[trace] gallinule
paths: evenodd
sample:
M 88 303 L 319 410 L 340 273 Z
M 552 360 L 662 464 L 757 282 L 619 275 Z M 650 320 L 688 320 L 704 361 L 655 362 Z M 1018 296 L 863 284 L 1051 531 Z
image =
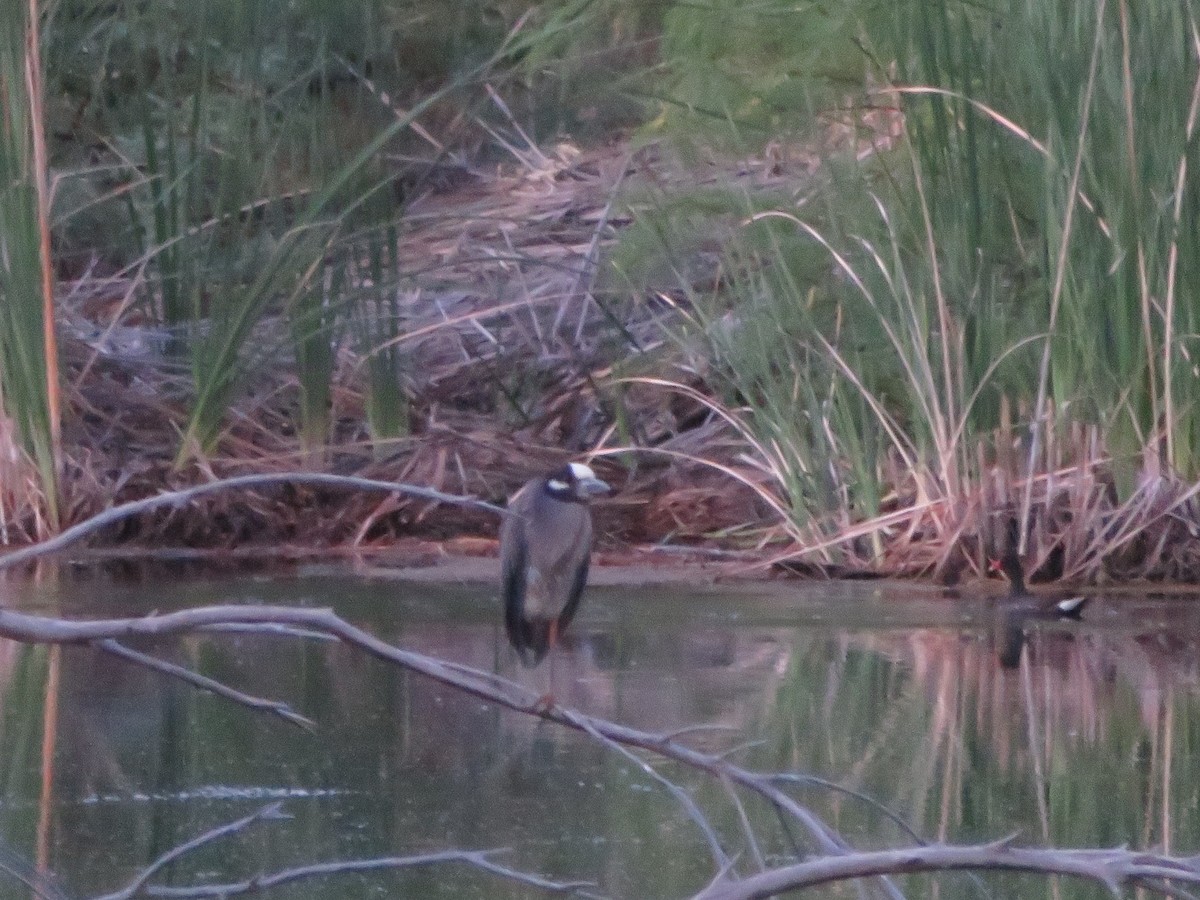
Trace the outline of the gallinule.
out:
M 1051 596 L 1039 596 L 1029 592 L 1025 584 L 1023 567 L 1015 549 L 1010 547 L 999 559 L 990 561 L 989 570 L 1002 572 L 1008 579 L 1010 586 L 1009 593 L 1000 599 L 1000 604 L 1008 611 L 1022 614 L 1024 618 L 1053 618 L 1078 619 L 1090 598 L 1085 595 L 1062 598 Z
M 1083 609 L 1090 598 L 1083 596 L 1070 597 L 1040 596 L 1031 593 L 1026 589 L 1023 566 L 1016 549 L 1018 545 L 1015 523 L 1010 523 L 1007 543 L 1000 558 L 989 561 L 989 571 L 1003 573 L 1010 583 L 1009 593 L 998 599 L 997 606 L 1001 621 L 997 642 L 997 656 L 1001 667 L 1012 669 L 1019 665 L 1021 653 L 1026 641 L 1026 624 L 1034 620 L 1079 619 Z

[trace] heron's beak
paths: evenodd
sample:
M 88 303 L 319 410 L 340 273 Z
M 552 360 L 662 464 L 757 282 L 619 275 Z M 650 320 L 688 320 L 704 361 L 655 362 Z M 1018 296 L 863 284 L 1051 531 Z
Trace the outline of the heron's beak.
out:
M 600 496 L 608 494 L 612 492 L 612 488 L 605 482 L 596 478 L 586 478 L 577 481 L 577 493 L 581 496 L 585 497 Z

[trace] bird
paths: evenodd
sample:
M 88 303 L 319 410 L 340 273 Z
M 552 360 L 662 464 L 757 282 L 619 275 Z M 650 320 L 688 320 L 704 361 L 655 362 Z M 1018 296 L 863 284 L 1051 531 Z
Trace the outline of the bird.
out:
M 1010 545 L 999 559 L 991 559 L 988 570 L 1002 572 L 1008 579 L 1010 586 L 1008 594 L 1000 598 L 998 605 L 999 620 L 994 638 L 996 644 L 998 662 L 1004 669 L 1016 669 L 1019 665 L 1022 652 L 1027 642 L 1026 627 L 1030 622 L 1038 620 L 1078 620 L 1090 598 L 1086 595 L 1067 598 L 1037 596 L 1030 593 L 1025 586 L 1023 566 L 1015 550 Z
M 1015 549 L 1008 547 L 999 559 L 992 559 L 989 564 L 989 571 L 1003 573 L 1009 581 L 1010 587 L 1009 593 L 1001 599 L 1001 604 L 1006 611 L 1025 619 L 1048 618 L 1079 619 L 1090 597 L 1082 595 L 1065 598 L 1051 596 L 1043 597 L 1032 594 L 1026 589 L 1023 567 Z
M 549 474 L 527 482 L 511 499 L 499 536 L 505 621 L 507 636 L 525 667 L 537 666 L 567 627 L 578 609 L 587 578 L 594 533 L 588 501 L 612 490 L 584 463 L 572 462 Z

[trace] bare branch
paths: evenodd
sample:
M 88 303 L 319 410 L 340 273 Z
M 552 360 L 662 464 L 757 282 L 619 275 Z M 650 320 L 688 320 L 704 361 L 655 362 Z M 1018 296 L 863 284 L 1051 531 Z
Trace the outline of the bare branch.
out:
M 51 874 L 37 869 L 23 857 L 4 843 L 0 843 L 0 871 L 23 883 L 37 900 L 69 900 L 68 896 Z
M 251 625 L 228 623 L 226 624 L 215 624 L 199 630 L 209 632 L 241 633 L 259 635 L 275 635 L 283 637 L 299 638 L 307 640 L 330 641 L 337 641 L 336 637 L 327 633 L 318 631 L 291 627 L 283 624 L 265 623 Z
M 544 703 L 542 697 L 529 689 L 486 672 L 398 648 L 345 621 L 330 610 L 279 606 L 242 606 L 227 605 L 197 608 L 138 618 L 80 621 L 44 618 L 0 608 L 0 636 L 27 641 L 79 643 L 133 636 L 160 637 L 218 625 L 279 624 L 329 633 L 375 657 L 447 684 L 478 698 L 529 715 L 535 715 L 588 734 L 597 734 L 626 747 L 637 747 L 716 776 L 766 799 L 785 822 L 792 820 L 802 824 L 819 852 L 832 856 L 851 852 L 844 839 L 807 808 L 771 782 L 771 777 L 751 772 L 718 755 L 696 751 L 663 735 L 647 732 Z M 894 886 L 885 881 L 883 887 L 892 897 L 901 896 Z
M 213 679 L 178 665 L 127 647 L 114 639 L 102 639 L 92 643 L 98 649 L 139 665 L 183 681 L 201 690 L 216 694 L 243 706 L 277 715 L 292 724 L 311 732 L 316 730 L 316 723 L 293 710 L 288 703 L 248 695 Z
M 268 891 L 285 884 L 313 878 L 383 870 L 416 868 L 428 866 L 461 863 L 546 892 L 564 894 L 583 894 L 587 889 L 596 887 L 592 882 L 557 882 L 507 867 L 493 861 L 489 857 L 500 850 L 478 851 L 453 850 L 410 856 L 338 861 L 300 866 L 268 874 L 255 875 L 237 882 L 177 887 L 154 886 L 146 889 L 147 896 L 185 900 L 214 897 L 225 898 Z
M 449 851 L 404 857 L 388 857 L 312 864 L 254 876 L 232 883 L 167 887 L 148 884 L 154 875 L 179 858 L 205 845 L 241 831 L 261 821 L 287 818 L 281 811 L 282 803 L 272 803 L 245 817 L 210 830 L 168 851 L 142 870 L 130 884 L 122 890 L 94 898 L 94 900 L 127 900 L 139 896 L 183 898 L 227 897 L 263 892 L 284 884 L 310 878 L 383 869 L 411 868 L 444 863 L 464 863 L 521 883 L 553 893 L 580 893 L 596 885 L 589 882 L 556 882 L 495 863 L 489 857 L 502 851 Z
M 693 734 L 711 732 L 726 732 L 736 734 L 741 730 L 734 726 L 718 723 L 701 723 L 681 727 L 665 733 L 664 737 L 671 740 L 675 740 Z
M 1175 887 L 1166 882 L 1155 879 L 1147 879 L 1142 885 L 1149 890 L 1154 891 L 1174 900 L 1200 900 L 1198 895 L 1180 888 Z
M 166 852 L 139 873 L 137 877 L 123 890 L 96 898 L 96 900 L 127 900 L 147 891 L 148 881 L 159 871 L 172 862 L 189 852 L 214 841 L 241 831 L 253 824 L 265 820 L 282 818 L 281 809 L 282 804 L 277 802 L 268 805 L 245 817 L 210 830 Z
M 1169 897 L 1193 899 L 1179 884 L 1200 885 L 1200 860 L 1133 852 L 1123 848 L 1108 850 L 1063 850 L 1014 847 L 1014 835 L 977 846 L 932 845 L 871 852 L 856 852 L 830 827 L 773 783 L 784 775 L 761 775 L 742 768 L 724 757 L 691 749 L 665 735 L 648 733 L 550 704 L 529 689 L 498 676 L 395 647 L 340 618 L 330 610 L 271 606 L 212 606 L 138 618 L 80 621 L 45 618 L 0 608 L 0 636 L 23 641 L 94 644 L 144 665 L 148 663 L 116 641 L 128 636 L 161 637 L 200 629 L 273 626 L 329 635 L 383 660 L 426 676 L 497 705 L 549 720 L 589 735 L 637 760 L 626 748 L 638 748 L 682 763 L 765 798 L 776 810 L 786 831 L 792 821 L 803 824 L 822 856 L 732 880 L 733 865 L 704 816 L 693 814 L 694 802 L 684 790 L 639 761 L 652 775 L 665 783 L 702 826 L 721 874 L 697 895 L 698 900 L 747 900 L 849 879 L 882 879 L 880 886 L 893 897 L 901 896 L 889 876 L 922 872 L 995 869 L 1071 876 L 1095 881 L 1118 897 L 1123 886 L 1138 886 Z M 159 859 L 125 891 L 98 900 L 123 900 L 139 891 L 153 896 L 191 898 L 242 894 L 317 875 L 454 862 L 466 863 L 547 891 L 580 892 L 586 884 L 555 882 L 500 866 L 481 851 L 451 851 L 408 857 L 337 862 L 299 867 L 226 885 L 202 885 L 185 888 L 148 887 L 147 882 L 158 869 L 184 852 L 278 811 L 269 806 L 255 815 L 203 835 Z M 196 683 L 199 676 L 168 672 Z M 171 665 L 149 658 L 158 669 Z M 810 783 L 835 786 L 813 778 Z M 226 688 L 221 696 L 237 694 Z
M 1120 897 L 1122 887 L 1138 885 L 1171 896 L 1188 896 L 1162 882 L 1168 880 L 1200 885 L 1200 870 L 1193 861 L 1116 849 L 1109 851 L 1018 848 L 1005 843 L 993 843 L 973 846 L 939 845 L 868 852 L 853 852 L 814 859 L 734 881 L 713 883 L 696 896 L 695 900 L 754 900 L 848 879 L 925 872 L 964 870 L 1000 870 L 1071 876 L 1098 882 L 1116 897 Z
M 599 732 L 587 720 L 581 720 L 581 728 L 593 738 L 615 750 L 636 765 L 648 776 L 662 785 L 684 808 L 689 817 L 696 823 L 707 842 L 716 868 L 720 871 L 732 869 L 734 862 L 725 851 L 714 828 L 692 797 L 681 787 L 668 779 L 650 765 L 627 748 Z
M 750 822 L 743 803 L 728 778 L 722 775 L 719 782 L 726 793 L 735 809 L 751 854 L 759 871 L 765 871 L 768 867 Z
M 871 796 L 851 788 L 846 787 L 830 780 L 808 774 L 800 775 L 789 773 L 780 773 L 769 776 L 773 782 L 790 783 L 801 785 L 810 784 L 832 792 L 840 793 L 861 801 L 877 811 L 896 825 L 912 840 L 923 845 L 927 844 L 913 827 L 908 824 L 903 818 L 888 807 Z
M 90 518 L 66 530 L 49 540 L 0 556 L 0 569 L 54 553 L 107 526 L 127 518 L 165 507 L 180 506 L 203 495 L 233 489 L 272 487 L 287 484 L 302 484 L 353 490 L 403 494 L 433 501 L 477 509 L 501 516 L 509 515 L 504 508 L 475 498 L 446 493 L 422 486 L 349 476 L 307 472 L 293 472 L 241 476 L 219 480 L 119 505 Z

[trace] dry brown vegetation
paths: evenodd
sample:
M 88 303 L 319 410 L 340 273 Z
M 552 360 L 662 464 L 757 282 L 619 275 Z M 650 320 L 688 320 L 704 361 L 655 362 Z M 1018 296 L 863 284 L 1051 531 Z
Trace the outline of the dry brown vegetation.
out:
M 601 295 L 594 285 L 597 257 L 630 218 L 615 203 L 618 190 L 635 180 L 657 183 L 692 177 L 660 162 L 651 151 L 632 155 L 622 144 L 584 152 L 564 143 L 549 156 L 534 152 L 520 164 L 493 171 L 461 170 L 452 185 L 430 191 L 413 203 L 401 226 L 400 253 L 408 283 L 403 292 L 402 379 L 410 400 L 409 435 L 380 444 L 366 433 L 361 354 L 341 345 L 333 394 L 332 444 L 324 454 L 303 450 L 294 429 L 298 387 L 282 353 L 268 353 L 230 414 L 217 452 L 180 468 L 176 463 L 179 436 L 185 425 L 190 383 L 185 363 L 163 354 L 166 336 L 143 323 L 131 299 L 139 286 L 134 278 L 83 276 L 61 284 L 63 349 L 70 410 L 64 430 L 65 490 L 68 525 L 112 505 L 204 480 L 257 472 L 322 470 L 418 484 L 499 501 L 528 477 L 599 446 L 626 442 L 655 451 L 596 465 L 622 488 L 617 498 L 599 508 L 600 532 L 607 544 L 696 538 L 727 528 L 754 529 L 778 524 L 749 487 L 688 457 L 702 457 L 736 467 L 751 482 L 762 483 L 766 476 L 736 459 L 744 447 L 703 403 L 660 385 L 623 383 L 620 376 L 650 370 L 701 385 L 684 351 L 667 339 L 661 324 L 687 302 L 678 290 L 626 301 Z M 414 533 L 429 537 L 495 532 L 493 516 L 422 502 L 296 489 L 280 493 L 230 493 L 193 508 L 127 522 L 110 539 L 124 543 L 223 548 L 248 545 L 369 546 Z M 32 501 L 14 491 L 21 478 L 5 478 L 8 543 L 19 543 L 36 535 Z M 780 184 L 785 177 L 778 163 L 730 177 Z M 283 347 L 280 322 L 260 325 L 259 347 Z M 708 280 L 716 275 L 715 245 L 707 254 Z

